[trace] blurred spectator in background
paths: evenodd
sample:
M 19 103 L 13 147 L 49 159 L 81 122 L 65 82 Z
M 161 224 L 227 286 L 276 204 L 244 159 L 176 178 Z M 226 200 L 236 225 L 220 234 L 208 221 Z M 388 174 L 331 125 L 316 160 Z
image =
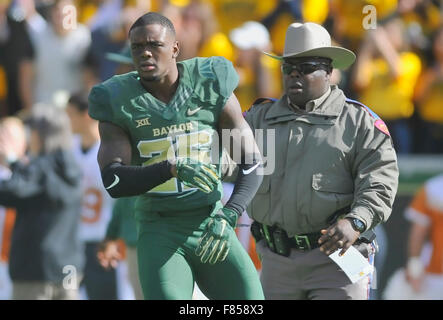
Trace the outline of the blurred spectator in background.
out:
M 0 116 L 13 115 L 23 109 L 30 109 L 32 104 L 32 91 L 31 87 L 32 71 L 32 61 L 34 57 L 34 52 L 27 30 L 25 22 L 17 20 L 7 14 L 11 0 L 0 0 Z
M 273 45 L 273 48 L 276 53 L 281 54 L 284 48 L 284 32 L 281 31 L 287 29 L 287 26 L 294 22 L 303 22 L 304 20 L 300 0 L 279 0 L 277 1 L 272 1 L 275 2 L 275 6 L 271 12 L 261 19 L 261 21 L 265 27 L 269 30 Z M 320 0 L 321 2 L 317 1 L 317 9 L 320 13 L 322 6 L 322 2 L 325 2 Z M 311 3 L 314 1 L 302 1 Z
M 233 48 L 226 34 L 220 31 L 219 25 L 214 15 L 213 7 L 209 3 L 205 3 L 201 1 L 192 1 L 187 5 L 182 7 L 166 6 L 164 12 L 165 16 L 169 17 L 176 27 L 178 41 L 181 43 L 180 51 L 178 59 L 180 61 L 192 58 L 196 56 L 206 57 L 215 56 L 222 56 L 233 61 Z
M 124 0 L 100 0 L 95 2 L 95 6 L 89 8 L 88 16 L 83 16 L 87 13 L 82 10 L 83 15 L 82 17 L 85 21 L 86 24 L 92 32 L 93 32 L 101 28 L 107 28 L 111 27 L 119 20 L 120 12 L 124 4 Z M 86 3 L 84 3 L 81 9 L 85 9 Z
M 85 25 L 88 25 L 93 16 L 96 14 L 98 6 L 102 0 L 74 0 L 77 9 L 78 15 L 78 22 Z
M 119 241 L 121 238 L 125 245 L 126 260 L 128 265 L 128 274 L 130 282 L 134 292 L 134 296 L 136 300 L 143 300 L 143 295 L 138 274 L 138 267 L 136 247 L 137 241 L 137 232 L 135 218 L 135 205 L 136 197 L 124 197 L 116 200 L 112 213 L 112 217 L 107 227 L 106 236 L 100 245 L 97 256 L 102 266 L 107 269 L 117 268 L 118 264 L 124 257 Z
M 100 265 L 96 256 L 99 244 L 105 236 L 107 225 L 111 218 L 111 214 L 114 200 L 109 195 L 104 188 L 97 160 L 98 151 L 100 144 L 100 140 L 97 121 L 90 118 L 88 114 L 88 106 L 87 97 L 82 94 L 75 94 L 70 97 L 66 110 L 71 122 L 72 131 L 75 134 L 73 142 L 73 151 L 75 159 L 82 170 L 83 175 L 82 186 L 83 195 L 82 199 L 81 220 L 79 230 L 79 236 L 84 245 L 85 253 L 85 260 L 84 277 L 82 283 L 85 287 L 88 300 L 117 300 L 117 281 L 115 269 L 111 269 L 107 270 Z
M 115 53 L 111 52 L 106 53 L 106 59 L 114 62 L 118 64 L 115 70 L 115 74 L 122 74 L 127 73 L 133 71 L 135 71 L 133 64 L 133 62 L 131 52 L 129 45 L 126 45 L 119 53 Z
M 443 27 L 439 28 L 433 37 L 432 46 L 433 58 L 428 67 L 423 73 L 417 83 L 415 97 L 417 104 L 417 109 L 420 119 L 422 120 L 420 133 L 422 132 L 419 141 L 420 152 L 427 153 L 443 153 Z
M 331 31 L 334 38 L 342 44 L 352 50 L 358 50 L 366 32 L 367 31 L 364 26 L 364 18 L 368 16 L 369 12 L 362 13 L 364 8 L 374 8 L 376 20 L 373 21 L 376 22 L 382 20 L 394 13 L 397 7 L 397 0 L 355 0 L 351 1 L 343 0 L 330 1 L 330 16 L 333 21 L 333 26 Z
M 9 271 L 13 284 L 13 299 L 76 299 L 77 290 L 82 271 L 82 249 L 78 237 L 78 229 L 80 217 L 81 189 L 81 173 L 70 151 L 70 127 L 69 120 L 64 111 L 52 106 L 35 105 L 27 122 L 30 130 L 29 150 L 30 154 L 29 161 L 16 162 L 11 165 L 11 178 L 0 182 L 0 205 L 16 208 L 16 218 L 12 236 Z M 12 148 L 10 143 L 2 138 L 0 150 L 4 158 L 8 156 Z
M 89 13 L 89 17 L 88 24 L 91 31 L 91 43 L 86 57 L 85 62 L 88 67 L 85 74 L 85 80 L 86 88 L 85 92 L 87 92 L 98 82 L 103 81 L 111 77 L 115 68 L 115 64 L 104 59 L 104 54 L 109 51 L 112 52 L 118 52 L 124 45 L 126 40 L 126 36 L 121 37 L 124 32 L 121 23 L 121 10 L 123 10 L 123 0 L 99 1 L 94 13 Z
M 409 232 L 408 251 L 407 255 L 408 259 L 406 267 L 399 270 L 393 275 L 385 291 L 385 299 L 420 299 L 429 300 L 434 299 L 443 300 L 443 174 L 430 179 L 419 189 L 405 213 L 406 217 L 411 223 L 411 227 Z M 430 260 L 426 253 L 428 238 L 431 245 L 431 249 Z
M 75 4 L 79 12 L 79 22 L 80 22 L 88 26 L 91 31 L 93 32 L 101 28 L 112 28 L 114 26 L 118 26 L 122 9 L 129 7 L 136 7 L 144 13 L 153 10 L 161 10 L 163 0 L 75 0 Z
M 9 164 L 13 163 L 20 159 L 24 156 L 26 149 L 27 145 L 26 140 L 25 130 L 22 123 L 18 118 L 14 117 L 6 117 L 1 119 L 0 126 L 0 163 L 2 166 L 2 170 L 7 169 L 9 172 Z M 2 175 L 3 177 L 8 175 Z
M 431 36 L 439 27 L 443 20 L 440 10 L 436 4 L 437 1 L 427 0 L 398 0 L 397 12 L 396 13 L 402 20 L 410 40 L 411 46 L 414 50 L 425 50 L 431 45 L 429 40 Z
M 313 23 L 321 24 L 325 23 L 328 17 L 330 9 L 330 1 L 326 0 L 302 0 L 301 3 L 302 17 L 304 21 L 315 22 Z
M 303 19 L 304 10 L 302 14 L 301 4 L 299 0 L 279 0 L 277 5 L 272 12 L 267 15 L 263 20 L 263 25 L 271 27 L 282 13 L 290 13 L 294 19 L 301 22 Z M 308 2 L 313 2 L 311 1 L 305 1 Z
M 95 83 L 105 81 L 115 74 L 117 63 L 104 58 L 107 52 L 112 52 L 116 53 L 122 50 L 127 44 L 127 37 L 130 27 L 137 18 L 146 12 L 146 6 L 123 6 L 123 0 L 117 16 L 107 17 L 102 24 L 93 29 L 92 34 L 92 40 L 90 50 L 87 57 L 88 72 L 92 72 L 92 74 L 87 74 L 86 84 L 88 93 Z
M 35 74 L 33 78 L 34 102 L 53 103 L 54 93 L 60 90 L 64 90 L 71 93 L 80 91 L 86 89 L 83 82 L 84 60 L 91 41 L 90 31 L 83 25 L 77 23 L 76 11 L 72 0 L 53 0 L 48 8 L 49 12 L 48 21 L 44 20 L 36 11 L 30 15 L 27 19 L 31 35 L 31 39 L 36 51 L 35 68 Z M 26 3 L 32 4 L 34 0 L 30 0 Z
M 263 25 L 258 22 L 252 21 L 248 21 L 239 27 L 234 29 L 230 33 L 230 39 L 234 45 L 236 50 L 234 63 L 236 70 L 239 75 L 239 84 L 235 91 L 235 93 L 239 101 L 243 111 L 248 110 L 254 101 L 259 97 L 266 97 L 279 98 L 282 92 L 282 87 L 280 73 L 280 62 L 266 55 L 262 55 L 262 51 L 271 52 L 272 50 L 269 33 Z
M 353 71 L 353 86 L 360 94 L 360 100 L 369 107 L 384 120 L 391 133 L 396 151 L 400 154 L 406 154 L 412 152 L 412 134 L 408 120 L 414 112 L 413 95 L 416 83 L 421 70 L 421 60 L 415 53 L 408 51 L 408 43 L 405 36 L 403 24 L 399 18 L 389 20 L 384 26 L 379 25 L 377 29 L 368 31 L 360 49 L 356 65 Z
M 182 60 L 197 56 L 209 57 L 212 56 L 222 56 L 230 60 L 234 60 L 234 49 L 229 40 L 228 35 L 231 30 L 238 27 L 246 21 L 251 20 L 258 21 L 267 16 L 278 5 L 279 0 L 260 1 L 242 0 L 192 0 L 190 1 L 169 1 L 173 3 L 183 2 L 187 4 L 183 8 L 183 23 L 182 32 L 178 32 L 180 43 L 186 47 L 184 53 L 179 58 Z M 193 49 L 188 37 L 192 37 L 192 42 L 198 44 L 198 49 Z M 176 29 L 181 30 L 180 26 Z
M 10 178 L 11 174 L 9 167 L 10 162 L 14 162 L 25 154 L 26 148 L 26 139 L 25 130 L 22 122 L 18 118 L 12 117 L 5 117 L 0 122 L 0 180 L 6 180 Z M 12 298 L 12 283 L 9 274 L 8 265 L 11 237 L 15 219 L 15 209 L 10 208 L 0 207 L 0 300 L 6 300 Z
M 260 21 L 270 14 L 271 12 L 277 8 L 280 2 L 299 2 L 299 0 L 274 0 L 262 1 L 240 0 L 203 0 L 204 2 L 208 2 L 212 5 L 216 19 L 219 24 L 220 31 L 227 35 L 234 28 L 238 27 L 246 21 Z

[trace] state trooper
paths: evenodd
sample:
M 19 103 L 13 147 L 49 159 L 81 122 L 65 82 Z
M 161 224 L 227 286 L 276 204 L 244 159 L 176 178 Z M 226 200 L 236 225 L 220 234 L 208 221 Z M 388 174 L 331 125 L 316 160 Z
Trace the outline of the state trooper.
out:
M 272 174 L 266 175 L 247 212 L 255 221 L 251 229 L 257 240 L 257 250 L 262 260 L 261 280 L 266 299 L 368 299 L 368 276 L 352 284 L 345 274 L 328 256 L 337 250 L 343 255 L 353 244 L 368 258 L 374 253 L 370 231 L 378 224 L 387 220 L 390 215 L 398 184 L 398 169 L 396 155 L 388 129 L 382 120 L 367 107 L 356 101 L 348 99 L 338 87 L 330 84 L 332 68 L 344 69 L 355 61 L 355 54 L 347 49 L 331 45 L 331 39 L 327 30 L 315 23 L 293 23 L 287 29 L 283 56 L 271 56 L 282 61 L 284 93 L 280 99 L 255 104 L 244 116 L 252 129 L 264 129 L 264 142 L 269 128 L 275 130 L 275 168 Z M 264 143 L 262 152 L 265 157 L 268 149 L 272 149 Z

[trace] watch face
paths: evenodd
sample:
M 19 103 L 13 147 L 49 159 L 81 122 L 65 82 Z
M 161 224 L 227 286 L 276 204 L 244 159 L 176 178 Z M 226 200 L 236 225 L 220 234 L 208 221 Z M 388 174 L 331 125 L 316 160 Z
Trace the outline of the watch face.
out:
M 360 232 L 364 231 L 365 227 L 364 223 L 360 220 L 356 218 L 353 219 L 353 224 L 356 230 Z

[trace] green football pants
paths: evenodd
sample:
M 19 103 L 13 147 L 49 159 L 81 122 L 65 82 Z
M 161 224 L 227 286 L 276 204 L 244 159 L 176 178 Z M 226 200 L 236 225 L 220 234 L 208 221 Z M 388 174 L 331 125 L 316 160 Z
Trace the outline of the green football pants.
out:
M 209 219 L 208 210 L 197 212 L 185 212 L 170 214 L 163 214 L 153 221 L 138 221 L 138 235 L 137 250 L 140 280 L 145 299 L 154 300 L 168 299 L 179 300 L 188 300 L 192 298 L 195 280 L 201 290 L 209 299 L 228 300 L 232 299 L 243 300 L 256 300 L 265 299 L 257 272 L 249 256 L 238 240 L 233 229 L 230 238 L 230 251 L 225 261 L 214 264 L 202 264 L 199 257 L 194 254 L 199 239 Z

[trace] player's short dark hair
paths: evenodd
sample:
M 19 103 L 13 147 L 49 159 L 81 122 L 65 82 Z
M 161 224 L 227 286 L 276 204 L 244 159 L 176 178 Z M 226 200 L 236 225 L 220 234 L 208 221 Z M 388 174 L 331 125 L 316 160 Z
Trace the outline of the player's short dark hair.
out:
M 144 26 L 152 24 L 158 24 L 165 27 L 166 27 L 175 37 L 176 33 L 174 26 L 170 20 L 166 17 L 158 13 L 154 12 L 148 12 L 142 16 L 137 19 L 130 28 L 128 34 L 129 35 L 133 29 L 142 26 Z
M 86 95 L 83 93 L 76 93 L 72 95 L 71 95 L 67 103 L 71 105 L 80 112 L 86 112 L 88 109 L 88 101 Z

